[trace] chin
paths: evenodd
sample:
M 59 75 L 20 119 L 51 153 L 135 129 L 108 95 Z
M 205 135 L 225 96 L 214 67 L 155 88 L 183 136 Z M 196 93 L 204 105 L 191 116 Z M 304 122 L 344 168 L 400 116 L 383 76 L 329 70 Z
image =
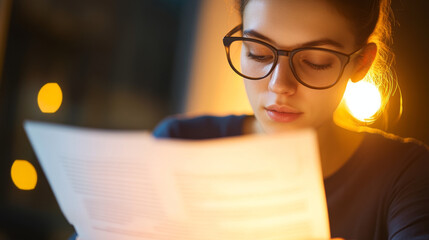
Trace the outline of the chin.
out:
M 262 127 L 265 133 L 280 133 L 295 130 L 310 128 L 314 128 L 312 126 L 299 122 L 289 123 L 285 123 L 275 122 L 268 120 L 268 122 L 262 123 Z

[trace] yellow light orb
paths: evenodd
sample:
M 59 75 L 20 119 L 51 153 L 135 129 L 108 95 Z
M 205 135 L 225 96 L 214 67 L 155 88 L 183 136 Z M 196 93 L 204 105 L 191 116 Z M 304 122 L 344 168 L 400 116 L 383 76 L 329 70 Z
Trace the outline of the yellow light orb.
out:
M 377 112 L 381 106 L 381 95 L 377 87 L 369 82 L 361 81 L 354 83 L 350 81 L 347 86 L 344 96 L 344 100 L 350 112 L 354 117 L 360 121 L 365 122 L 371 119 Z
M 57 83 L 46 83 L 40 90 L 38 94 L 38 103 L 40 110 L 44 113 L 53 113 L 57 111 L 58 110 L 62 103 L 62 97 L 63 99 L 62 91 L 60 87 Z
M 25 160 L 15 160 L 11 168 L 11 177 L 13 182 L 18 189 L 25 190 L 33 190 L 35 187 L 37 183 L 37 173 L 33 165 L 29 162 Z

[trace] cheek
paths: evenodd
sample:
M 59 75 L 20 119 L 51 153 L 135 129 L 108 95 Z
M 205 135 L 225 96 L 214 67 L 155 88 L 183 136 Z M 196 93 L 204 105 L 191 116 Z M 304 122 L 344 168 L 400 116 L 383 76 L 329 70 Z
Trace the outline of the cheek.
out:
M 248 99 L 253 108 L 255 108 L 257 104 L 266 92 L 268 87 L 267 81 L 265 80 L 259 80 L 255 81 L 249 80 L 244 80 L 244 83 Z
M 346 84 L 346 80 L 345 82 L 343 79 L 331 88 L 323 90 L 312 90 L 308 89 L 305 92 L 305 98 L 308 105 L 308 109 L 306 109 L 311 115 L 315 115 L 321 118 L 332 117 L 333 113 L 336 109 L 341 101 L 345 90 Z
M 333 112 L 335 111 L 342 99 L 344 91 L 345 91 L 345 86 L 346 85 L 339 81 L 338 85 L 337 85 L 330 89 L 322 90 L 318 94 L 314 94 L 307 97 L 310 97 L 312 102 L 313 102 L 313 109 L 321 114 L 332 116 Z

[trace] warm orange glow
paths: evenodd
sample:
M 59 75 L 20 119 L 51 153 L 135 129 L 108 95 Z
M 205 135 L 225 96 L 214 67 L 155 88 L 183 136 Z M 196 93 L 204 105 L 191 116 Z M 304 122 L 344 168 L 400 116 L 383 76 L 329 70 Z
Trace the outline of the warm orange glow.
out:
M 370 83 L 365 81 L 361 81 L 354 83 L 350 81 L 347 86 L 344 96 L 344 98 L 346 105 L 353 117 L 360 121 L 364 122 L 368 122 L 379 110 L 381 106 L 381 96 L 379 91 L 377 87 Z
M 61 105 L 63 96 L 62 93 L 60 86 L 56 83 L 46 83 L 40 90 L 38 96 L 38 103 L 40 110 L 44 113 L 53 113 L 57 111 Z
M 233 1 L 216 1 L 201 1 L 201 8 L 199 16 L 197 33 L 193 47 L 192 66 L 189 73 L 189 83 L 186 96 L 186 105 L 185 112 L 189 115 L 196 115 L 207 114 L 211 115 L 242 114 L 251 114 L 253 111 L 248 101 L 242 78 L 233 71 L 229 66 L 225 52 L 224 46 L 217 41 L 211 39 L 218 39 L 226 33 L 240 22 L 239 15 L 225 10 L 234 8 Z
M 33 190 L 35 187 L 37 183 L 37 173 L 33 165 L 29 162 L 25 160 L 15 160 L 11 168 L 11 177 L 16 187 L 22 190 Z

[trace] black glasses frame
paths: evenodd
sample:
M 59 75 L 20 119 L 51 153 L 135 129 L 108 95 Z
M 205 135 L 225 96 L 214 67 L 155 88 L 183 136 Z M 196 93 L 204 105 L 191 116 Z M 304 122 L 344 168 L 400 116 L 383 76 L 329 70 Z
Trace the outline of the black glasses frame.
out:
M 333 50 L 322 48 L 315 47 L 311 47 L 299 48 L 288 51 L 289 50 L 281 50 L 276 48 L 270 44 L 260 40 L 251 38 L 241 37 L 232 37 L 232 35 L 242 29 L 242 24 L 240 24 L 227 33 L 223 39 L 223 44 L 224 44 L 229 64 L 234 71 L 241 76 L 247 79 L 252 80 L 259 80 L 264 78 L 271 74 L 275 68 L 277 64 L 279 56 L 285 56 L 289 57 L 289 64 L 293 74 L 298 82 L 303 85 L 309 88 L 314 89 L 326 89 L 331 87 L 335 85 L 341 78 L 343 74 L 345 67 L 349 63 L 351 56 L 359 52 L 362 48 L 359 49 L 349 54 L 347 54 Z M 321 87 L 316 87 L 309 85 L 301 80 L 295 70 L 292 59 L 295 54 L 304 50 L 319 50 L 329 52 L 334 54 L 340 59 L 341 63 L 341 68 L 340 73 L 338 77 L 333 84 L 327 86 Z M 243 40 L 258 43 L 264 45 L 270 49 L 271 49 L 274 54 L 274 59 L 273 64 L 270 70 L 266 75 L 262 77 L 256 78 L 249 77 L 243 74 L 235 68 L 232 62 L 230 55 L 230 45 L 235 41 L 241 41 Z

